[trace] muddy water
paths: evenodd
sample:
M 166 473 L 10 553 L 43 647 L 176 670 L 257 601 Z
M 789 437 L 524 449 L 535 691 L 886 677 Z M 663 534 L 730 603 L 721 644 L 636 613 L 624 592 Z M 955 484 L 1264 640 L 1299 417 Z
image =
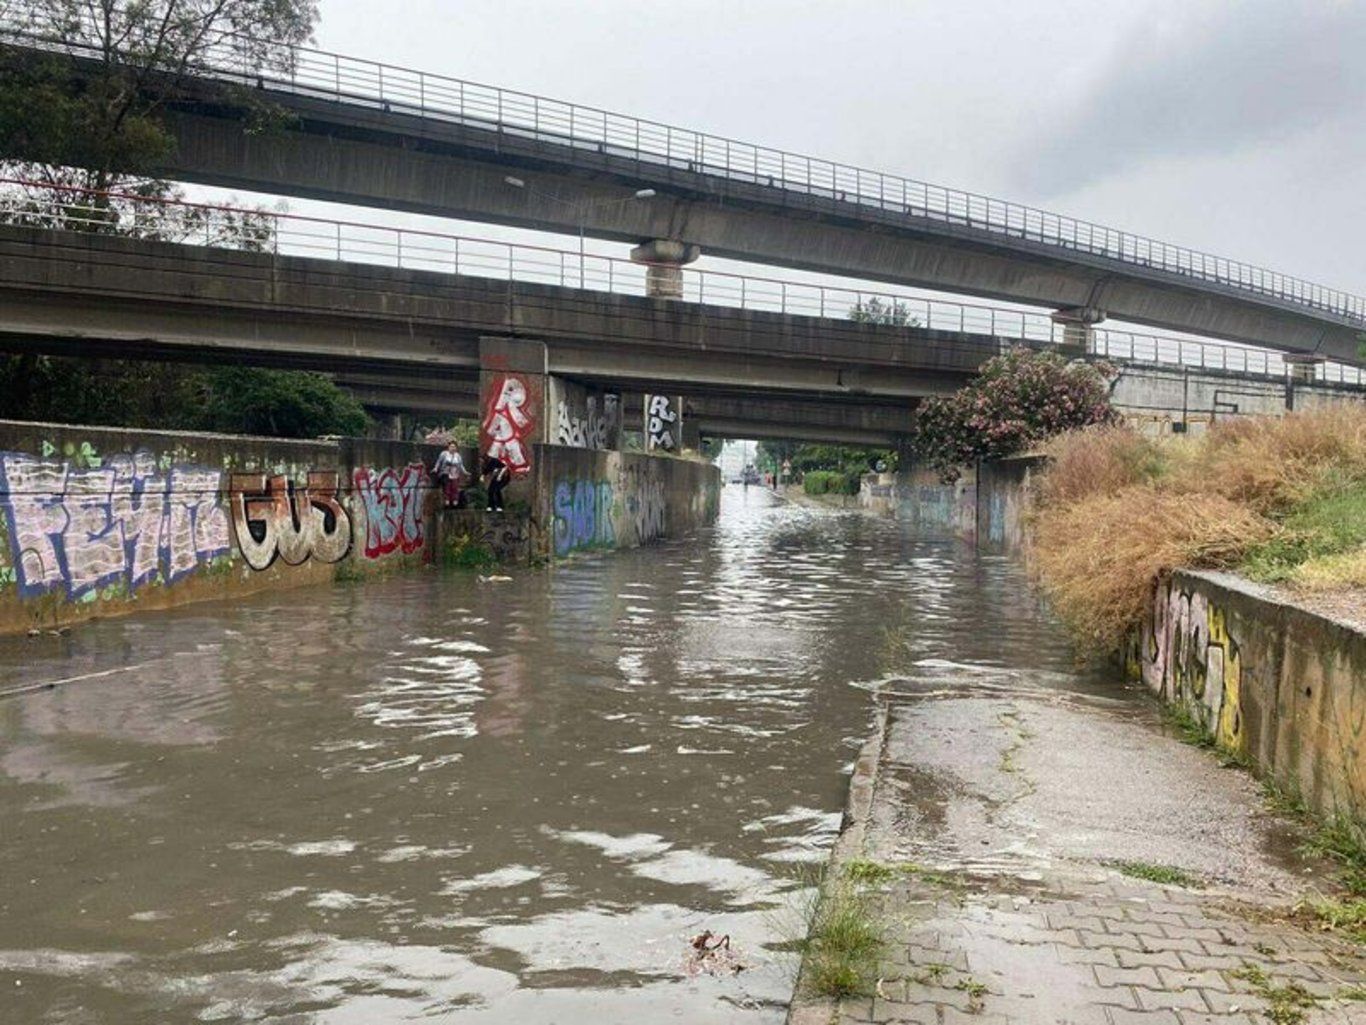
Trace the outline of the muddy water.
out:
M 793 508 L 756 489 L 728 488 L 719 525 L 699 538 L 486 584 L 437 572 L 360 587 L 314 590 L 79 626 L 69 637 L 0 641 L 0 688 L 67 679 L 59 688 L 0 700 L 0 1023 L 152 1023 L 256 1021 L 344 1025 L 396 1022 L 781 1022 L 791 990 L 795 959 L 782 948 L 797 932 L 808 879 L 837 829 L 849 763 L 869 724 L 868 684 L 902 672 L 932 677 L 950 664 L 1002 668 L 1068 681 L 1069 652 L 1009 561 L 978 557 L 949 539 L 917 538 L 896 524 Z M 688 938 L 704 929 L 731 934 L 739 975 L 690 974 Z

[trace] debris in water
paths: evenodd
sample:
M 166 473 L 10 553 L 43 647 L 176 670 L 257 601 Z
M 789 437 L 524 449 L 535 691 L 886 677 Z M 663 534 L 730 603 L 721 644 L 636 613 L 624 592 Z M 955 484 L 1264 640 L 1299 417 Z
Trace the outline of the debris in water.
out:
M 477 581 L 480 583 L 495 583 L 510 582 L 514 579 L 510 576 L 504 575 L 477 575 Z
M 690 976 L 709 974 L 714 976 L 733 975 L 752 967 L 732 948 L 729 934 L 718 937 L 708 929 L 689 940 L 692 950 L 685 961 L 685 973 Z

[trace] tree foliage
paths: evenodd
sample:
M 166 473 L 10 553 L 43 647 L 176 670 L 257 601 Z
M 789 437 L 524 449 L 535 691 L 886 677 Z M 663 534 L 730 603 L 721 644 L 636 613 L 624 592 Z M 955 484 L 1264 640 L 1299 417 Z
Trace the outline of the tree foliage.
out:
M 912 446 L 917 457 L 932 466 L 945 481 L 956 480 L 962 466 L 1015 454 L 1063 431 L 1095 424 L 1118 422 L 1119 417 L 1109 401 L 1109 367 L 1101 363 L 1069 362 L 1054 351 L 1036 352 L 1020 346 L 983 364 L 978 378 L 952 395 L 927 399 L 917 410 L 912 423 Z
M 848 318 L 855 322 L 915 328 L 921 325 L 920 319 L 912 315 L 908 304 L 895 299 L 884 299 L 873 297 L 866 300 L 860 300 L 849 310 Z
M 366 432 L 370 420 L 355 399 L 322 374 L 232 366 L 205 367 L 124 360 L 75 360 L 25 354 L 0 360 L 0 418 L 166 430 L 197 430 L 307 439 L 326 434 L 359 435 Z
M 197 67 L 226 62 L 239 73 L 290 67 L 292 46 L 309 41 L 318 15 L 317 0 L 14 0 L 0 4 L 0 174 L 53 187 L 49 194 L 31 187 L 24 193 L 29 202 L 50 210 L 70 202 L 66 187 L 121 193 L 133 199 L 100 196 L 93 200 L 101 216 L 84 215 L 88 230 L 96 230 L 102 218 L 112 231 L 131 218 L 146 223 L 152 215 L 168 218 L 163 237 L 176 238 L 198 226 L 175 223 L 185 213 L 145 202 L 181 196 L 179 188 L 155 175 L 174 148 L 175 139 L 163 120 L 165 109 Z M 256 100 L 249 90 L 221 88 L 244 112 L 245 132 L 273 119 L 270 107 Z

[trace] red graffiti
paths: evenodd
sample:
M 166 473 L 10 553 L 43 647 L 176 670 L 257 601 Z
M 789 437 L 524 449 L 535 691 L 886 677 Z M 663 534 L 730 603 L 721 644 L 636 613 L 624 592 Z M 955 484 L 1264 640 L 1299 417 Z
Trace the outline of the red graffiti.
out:
M 355 487 L 365 511 L 366 522 L 364 556 L 373 560 L 398 551 L 408 555 L 421 549 L 425 540 L 423 505 L 430 484 L 426 471 L 421 465 L 411 465 L 401 469 L 357 468 L 353 474 Z
M 525 378 L 520 375 L 507 373 L 494 378 L 489 394 L 491 398 L 482 426 L 485 454 L 504 460 L 514 476 L 526 476 L 531 470 L 531 441 L 535 428 L 535 418 L 530 389 Z

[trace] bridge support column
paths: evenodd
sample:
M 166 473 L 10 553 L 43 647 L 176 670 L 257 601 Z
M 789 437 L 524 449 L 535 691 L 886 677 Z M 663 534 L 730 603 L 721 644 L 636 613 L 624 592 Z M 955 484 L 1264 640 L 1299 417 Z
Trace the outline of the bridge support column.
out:
M 685 402 L 682 406 L 682 422 L 679 430 L 681 450 L 687 452 L 700 453 L 702 448 L 700 422 L 695 415 L 693 408 Z
M 682 267 L 696 260 L 700 255 L 700 247 L 673 240 L 656 239 L 643 242 L 630 250 L 630 258 L 635 262 L 647 264 L 646 293 L 648 297 L 677 299 L 683 297 L 683 282 Z
M 1093 326 L 1106 318 L 1106 312 L 1095 307 L 1084 306 L 1060 309 L 1052 314 L 1051 320 L 1062 327 L 1062 339 L 1058 347 L 1065 355 L 1084 355 L 1094 352 L 1094 337 Z
M 646 451 L 678 454 L 682 448 L 683 436 L 683 404 L 681 396 L 660 394 L 645 394 L 643 408 L 643 432 Z
M 531 475 L 535 444 L 549 439 L 549 418 L 546 411 L 547 347 L 543 341 L 497 337 L 482 337 L 480 341 L 480 447 L 482 456 L 494 455 L 506 462 L 516 480 Z

